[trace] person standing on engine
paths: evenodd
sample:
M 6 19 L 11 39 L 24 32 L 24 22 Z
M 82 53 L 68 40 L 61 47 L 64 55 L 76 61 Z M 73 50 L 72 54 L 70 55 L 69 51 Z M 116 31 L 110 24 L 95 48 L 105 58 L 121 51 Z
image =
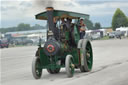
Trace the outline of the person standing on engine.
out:
M 64 18 L 61 18 L 61 29 L 66 29 L 66 22 Z
M 67 29 L 70 30 L 71 30 L 72 20 L 72 19 L 67 18 L 66 25 Z
M 84 24 L 84 20 L 82 19 L 80 19 L 80 28 L 79 26 L 80 34 L 80 39 L 83 39 L 84 38 L 86 29 L 86 25 Z

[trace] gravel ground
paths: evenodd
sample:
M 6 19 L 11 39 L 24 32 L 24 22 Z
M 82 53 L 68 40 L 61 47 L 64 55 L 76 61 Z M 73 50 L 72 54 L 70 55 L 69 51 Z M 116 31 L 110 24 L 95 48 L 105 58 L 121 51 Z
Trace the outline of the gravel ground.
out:
M 102 40 L 92 41 L 93 52 L 94 58 L 94 63 L 92 71 L 87 73 L 81 73 L 79 69 L 74 71 L 76 72 L 75 73 L 73 78 L 67 78 L 67 76 L 64 67 L 59 74 L 48 74 L 46 70 L 43 70 L 43 74 L 40 80 L 35 80 L 32 75 L 31 69 L 31 65 L 33 57 L 34 57 L 37 46 L 33 46 L 21 47 L 10 48 L 0 49 L 1 57 L 0 56 L 1 63 L 0 61 L 1 72 L 0 70 L 1 76 L 1 84 L 4 85 L 42 85 L 40 84 L 47 85 L 61 85 L 59 84 L 66 85 L 109 85 L 128 85 L 128 43 L 128 39 L 123 39 L 121 40 L 117 39 L 114 39 L 110 40 Z

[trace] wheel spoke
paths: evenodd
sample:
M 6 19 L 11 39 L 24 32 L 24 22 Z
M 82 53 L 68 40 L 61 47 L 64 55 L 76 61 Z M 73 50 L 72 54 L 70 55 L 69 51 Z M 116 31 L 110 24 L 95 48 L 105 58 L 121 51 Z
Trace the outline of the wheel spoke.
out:
M 89 60 L 86 62 L 89 64 L 91 64 L 91 61 Z
M 91 51 L 90 47 L 86 47 L 86 56 L 88 68 L 92 63 L 91 58 Z
M 71 73 L 74 74 L 74 67 L 73 66 L 69 67 L 71 68 Z
M 70 70 L 73 75 L 74 73 L 74 65 L 72 59 L 70 62 Z

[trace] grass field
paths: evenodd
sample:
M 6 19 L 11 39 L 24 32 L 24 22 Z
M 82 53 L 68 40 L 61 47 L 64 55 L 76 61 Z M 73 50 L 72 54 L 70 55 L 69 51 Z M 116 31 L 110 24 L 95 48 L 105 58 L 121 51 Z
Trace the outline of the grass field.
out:
M 104 37 L 99 40 L 108 40 L 109 38 L 109 36 L 104 36 Z

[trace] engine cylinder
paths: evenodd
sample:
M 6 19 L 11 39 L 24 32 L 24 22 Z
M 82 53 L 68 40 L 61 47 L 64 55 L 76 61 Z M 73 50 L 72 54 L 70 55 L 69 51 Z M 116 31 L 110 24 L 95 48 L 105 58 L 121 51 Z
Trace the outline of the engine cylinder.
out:
M 49 41 L 45 42 L 44 47 L 44 51 L 46 55 L 51 56 L 58 55 L 61 49 L 61 46 L 59 42 L 54 39 L 49 39 L 47 40 Z

